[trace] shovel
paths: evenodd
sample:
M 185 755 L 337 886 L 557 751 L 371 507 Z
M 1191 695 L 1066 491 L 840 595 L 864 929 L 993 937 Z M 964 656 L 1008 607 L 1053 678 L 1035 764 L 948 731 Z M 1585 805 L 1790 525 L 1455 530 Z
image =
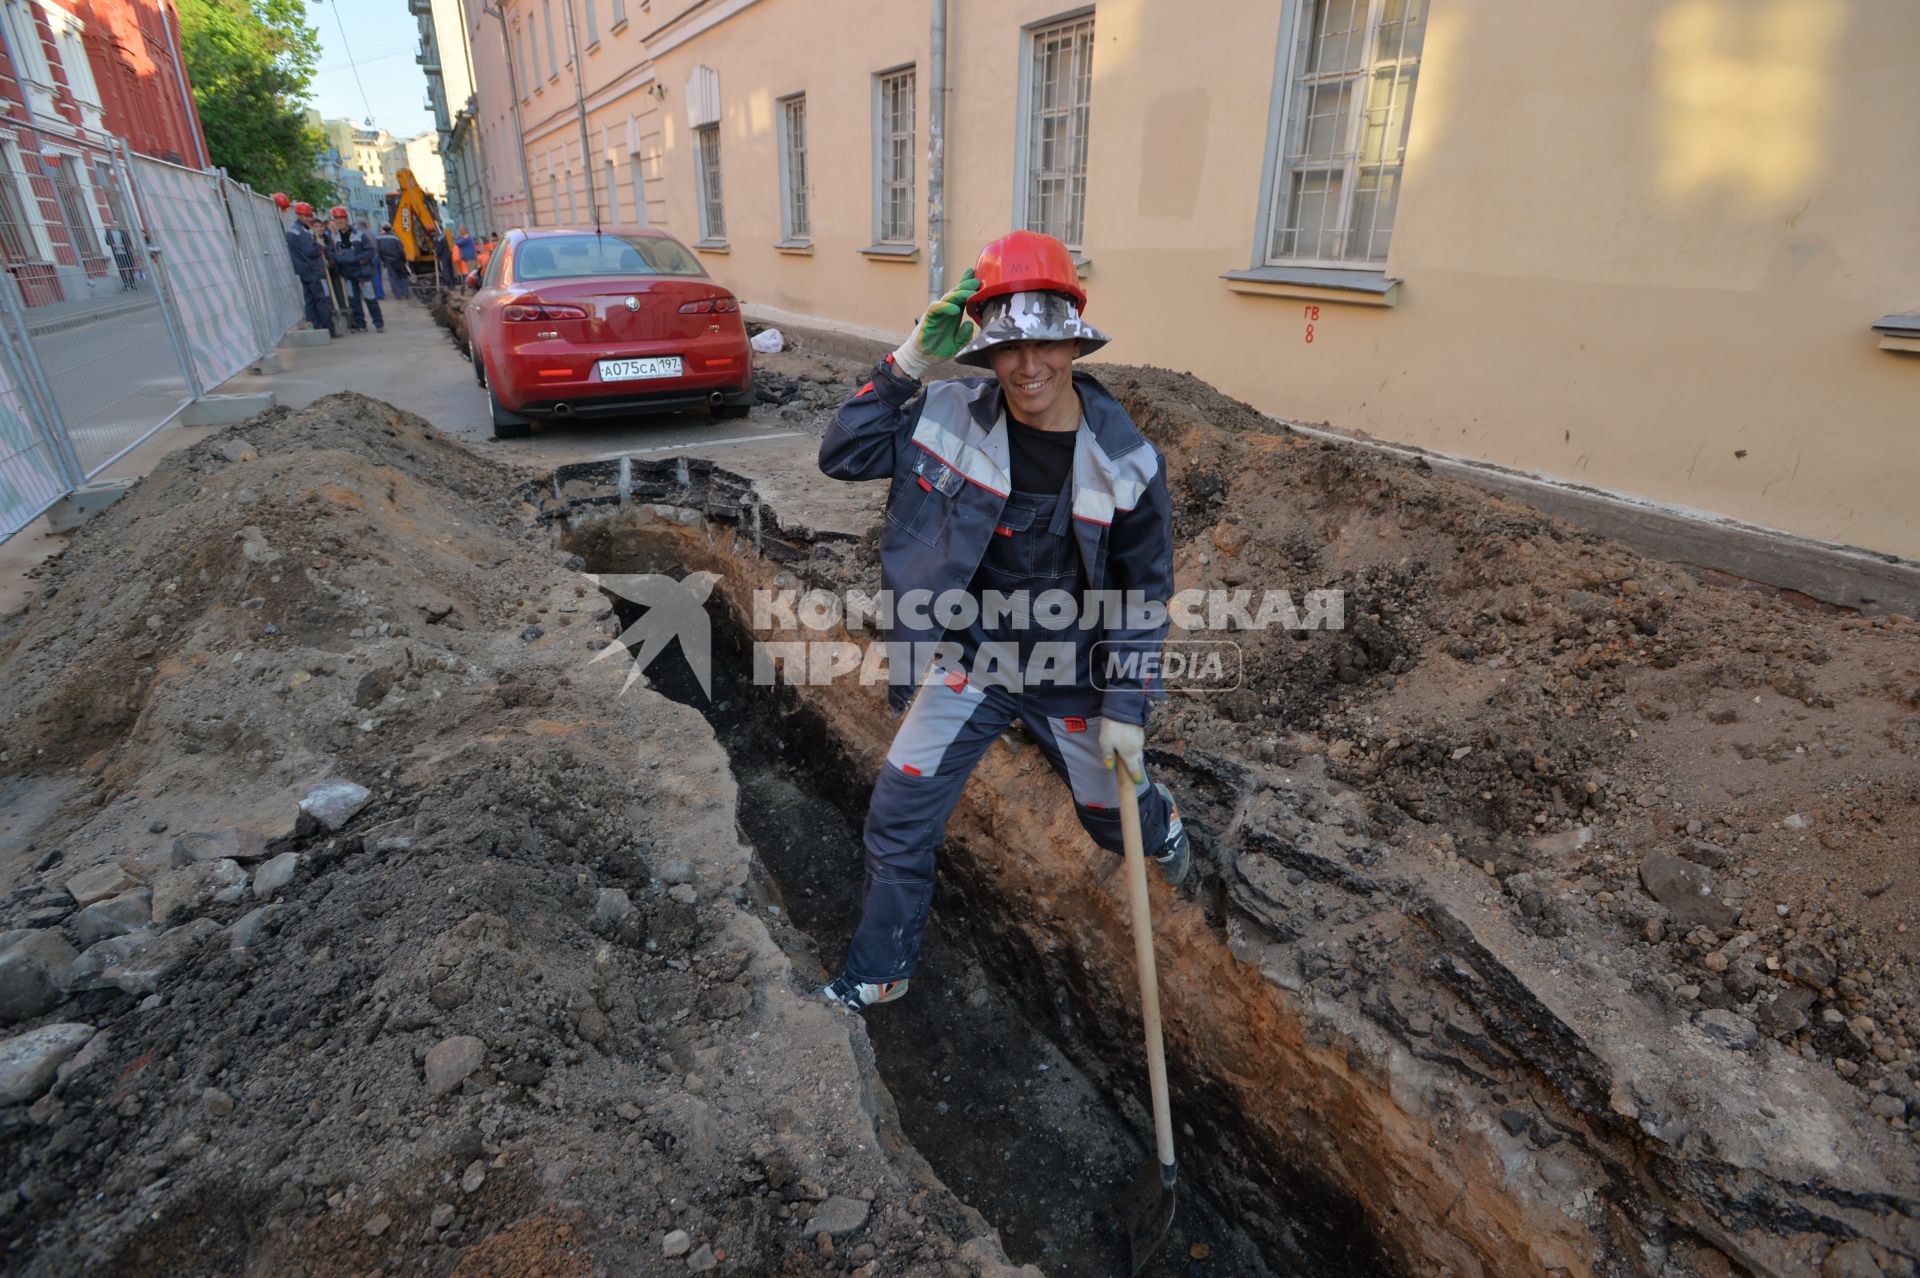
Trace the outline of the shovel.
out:
M 1175 1214 L 1177 1170 L 1174 1152 L 1159 1007 L 1157 977 L 1137 793 L 1124 762 L 1115 767 L 1124 849 L 1125 870 L 1132 917 L 1155 1132 L 1156 1156 L 1148 1162 L 1127 1192 L 1126 1222 L 1130 1251 L 1131 1274 L 1138 1275 L 1172 1223 Z

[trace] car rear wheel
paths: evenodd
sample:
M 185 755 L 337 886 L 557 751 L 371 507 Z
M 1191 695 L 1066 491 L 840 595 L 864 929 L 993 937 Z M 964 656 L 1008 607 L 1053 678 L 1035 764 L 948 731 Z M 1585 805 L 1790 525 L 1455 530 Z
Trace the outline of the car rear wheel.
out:
M 488 383 L 487 398 L 492 421 L 494 439 L 518 439 L 530 437 L 532 421 L 529 417 L 509 411 L 500 404 L 492 387 Z
M 488 385 L 482 360 L 477 351 L 470 347 L 469 355 L 473 368 L 477 384 L 483 388 Z
M 713 406 L 711 410 L 714 417 L 721 420 L 733 420 L 745 418 L 750 414 L 752 404 L 734 405 L 721 404 Z

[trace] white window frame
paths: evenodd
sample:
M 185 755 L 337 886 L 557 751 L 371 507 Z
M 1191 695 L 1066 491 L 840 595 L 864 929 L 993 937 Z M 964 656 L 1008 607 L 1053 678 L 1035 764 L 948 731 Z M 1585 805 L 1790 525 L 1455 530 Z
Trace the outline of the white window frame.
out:
M 627 25 L 626 0 L 611 0 L 611 13 L 612 19 L 610 32 L 616 34 Z
M 1035 141 L 1035 58 L 1042 39 L 1094 23 L 1095 6 L 1086 6 L 1028 25 L 1021 30 L 1015 146 L 1014 144 L 1013 225 L 1029 229 L 1043 229 L 1032 224 L 1033 183 L 1036 179 L 1032 151 Z M 1085 155 L 1090 128 L 1092 50 L 1090 46 L 1086 71 L 1089 126 L 1080 133 L 1080 227 L 1063 227 L 1076 233 L 1060 237 L 1077 256 L 1084 252 L 1086 193 Z
M 780 199 L 780 224 L 783 244 L 795 247 L 811 243 L 811 213 L 808 180 L 809 161 L 807 151 L 807 98 L 803 91 L 776 100 L 778 167 Z M 796 149 L 794 135 L 794 109 L 798 109 L 799 139 Z
M 635 214 L 634 225 L 644 228 L 649 225 L 649 220 L 646 196 L 646 181 L 644 171 L 644 157 L 636 151 L 629 154 L 630 180 L 632 184 Z
M 92 132 L 103 132 L 103 104 L 84 45 L 84 24 L 74 15 L 50 6 L 42 6 L 47 15 L 70 93 L 81 110 L 83 127 Z
M 697 211 L 702 244 L 717 245 L 726 243 L 723 159 L 718 121 L 693 127 Z M 711 191 L 708 180 L 710 167 L 712 176 Z
M 52 116 L 54 112 L 54 84 L 41 39 L 31 0 L 4 0 L 4 14 L 11 57 L 27 91 L 27 103 L 32 116 Z
M 530 74 L 530 62 L 537 66 L 537 51 L 530 56 L 529 43 L 532 23 L 515 26 L 520 64 L 521 97 L 523 102 L 529 98 L 538 77 Z
M 612 148 L 607 148 L 604 158 L 604 166 L 608 206 L 604 221 L 610 225 L 620 225 L 620 206 L 616 160 Z
M 10 137 L 0 138 L 0 162 L 6 168 L 6 180 L 10 182 L 22 211 L 33 249 L 37 255 L 26 260 L 34 264 L 55 265 L 51 239 L 37 195 L 23 166 L 23 158 L 16 141 Z
M 542 0 L 542 5 L 547 46 L 547 64 L 549 69 L 548 80 L 558 79 L 559 65 L 557 57 L 557 44 L 553 20 L 551 0 Z
M 1322 238 L 1332 234 L 1343 252 L 1337 256 L 1297 253 L 1282 255 L 1273 253 L 1276 231 L 1286 220 L 1289 186 L 1294 169 L 1286 158 L 1296 147 L 1296 134 L 1304 125 L 1298 114 L 1296 95 L 1300 59 L 1310 41 L 1301 40 L 1302 16 L 1318 17 L 1324 0 L 1304 0 L 1288 7 L 1282 21 L 1276 59 L 1252 267 L 1347 270 L 1376 274 L 1383 272 L 1391 250 L 1392 222 L 1387 225 L 1388 248 L 1379 257 L 1344 255 L 1355 199 L 1366 110 L 1365 93 L 1383 66 L 1397 79 L 1401 68 L 1411 66 L 1410 90 L 1399 116 L 1402 129 L 1407 130 L 1418 91 L 1420 53 L 1388 63 L 1373 61 L 1372 53 L 1387 0 L 1364 0 L 1368 13 L 1362 39 L 1362 70 L 1350 73 L 1361 99 L 1351 110 L 1340 149 L 1328 157 L 1340 163 L 1312 166 L 1341 174 L 1341 209 L 1332 228 L 1321 232 Z M 1429 0 L 1407 0 L 1408 6 L 1419 5 L 1424 52 L 1424 29 L 1430 10 Z M 1397 169 L 1404 178 L 1405 157 L 1403 148 L 1397 160 L 1367 167 Z
M 907 63 L 878 72 L 872 76 L 872 219 L 873 241 L 876 246 L 917 244 L 918 217 L 916 157 L 918 113 L 917 64 Z M 902 77 L 910 79 L 910 90 L 905 99 L 909 110 L 906 155 L 913 167 L 904 184 L 907 205 L 906 234 L 900 235 L 898 226 L 890 222 L 890 195 L 901 183 L 891 164 L 893 149 L 890 144 L 897 135 L 896 121 L 885 118 L 888 83 Z
M 591 49 L 597 47 L 600 41 L 595 0 L 583 0 L 584 21 L 587 37 L 587 47 Z

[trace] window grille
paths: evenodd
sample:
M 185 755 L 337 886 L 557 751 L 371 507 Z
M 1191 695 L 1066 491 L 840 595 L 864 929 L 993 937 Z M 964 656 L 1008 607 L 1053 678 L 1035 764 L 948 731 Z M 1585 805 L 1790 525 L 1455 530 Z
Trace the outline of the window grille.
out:
M 1425 25 L 1426 0 L 1303 0 L 1292 50 L 1275 188 L 1271 198 L 1268 261 L 1358 265 L 1384 263 L 1390 244 Z
M 707 124 L 695 129 L 696 164 L 700 183 L 703 240 L 723 240 L 726 233 L 722 195 L 719 124 Z
M 783 233 L 787 239 L 805 239 L 810 237 L 810 216 L 807 187 L 806 99 L 803 95 L 781 101 L 782 161 L 781 176 L 784 220 Z
M 882 242 L 913 242 L 915 235 L 914 187 L 915 71 L 911 68 L 879 76 L 877 125 L 879 157 L 877 178 L 879 211 L 877 237 Z
M 1031 38 L 1025 226 L 1050 235 L 1077 249 L 1083 244 L 1089 109 L 1094 20 L 1089 16 L 1033 31 Z

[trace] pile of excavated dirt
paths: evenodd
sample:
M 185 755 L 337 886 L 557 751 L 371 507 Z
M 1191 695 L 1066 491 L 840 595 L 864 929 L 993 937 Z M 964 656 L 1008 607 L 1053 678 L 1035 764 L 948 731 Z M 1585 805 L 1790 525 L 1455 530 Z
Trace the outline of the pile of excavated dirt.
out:
M 1916 886 L 1892 868 L 1915 840 L 1920 657 L 1911 620 L 1839 615 L 1658 563 L 1404 460 L 1296 434 L 1184 375 L 1109 366 L 1096 371 L 1169 457 L 1180 587 L 1345 592 L 1344 628 L 1236 632 L 1246 671 L 1239 690 L 1173 697 L 1155 712 L 1149 757 L 1176 786 L 1198 835 L 1199 875 L 1159 918 L 1176 1102 L 1257 1237 L 1292 1239 L 1286 1211 L 1325 1192 L 1361 1205 L 1387 1249 L 1412 1272 L 1761 1273 L 1913 1274 L 1920 1253 L 1920 1102 L 1912 932 Z M 936 914 L 972 920 L 981 955 L 1085 1072 L 1120 1094 L 1135 1085 L 1124 905 L 1068 817 L 1037 753 L 1015 735 L 988 755 L 951 828 Z M 722 573 L 721 597 L 739 623 L 755 587 L 877 588 L 876 540 L 788 527 L 740 476 L 634 465 L 623 500 L 610 465 L 569 467 L 542 511 L 597 568 L 642 560 Z M 840 768 L 871 777 L 889 736 L 877 689 L 841 684 L 793 689 L 782 710 L 812 715 Z M 914 988 L 951 998 L 928 970 Z
M 1246 674 L 1239 692 L 1171 698 L 1161 738 L 1290 765 L 1317 755 L 1331 778 L 1361 790 L 1388 864 L 1433 857 L 1467 890 L 1503 891 L 1526 929 L 1590 961 L 1603 940 L 1664 995 L 1673 1014 L 1728 1010 L 1807 1058 L 1829 1061 L 1877 1097 L 1914 1102 L 1910 1116 L 1881 1101 L 1874 1110 L 1920 1142 L 1919 881 L 1898 871 L 1920 839 L 1920 630 L 1909 617 L 1847 618 L 1772 595 L 1715 585 L 1405 461 L 1290 433 L 1188 378 L 1148 370 L 1113 370 L 1109 384 L 1167 456 L 1184 536 L 1176 568 L 1181 586 L 1344 591 L 1344 630 L 1241 634 Z
M 700 715 L 640 686 L 621 696 L 624 662 L 588 663 L 612 633 L 609 610 L 511 493 L 515 480 L 401 411 L 343 394 L 297 412 L 277 411 L 170 456 L 50 564 L 36 599 L 0 625 L 4 763 L 0 924 L 0 1236 L 9 1272 L 527 1275 L 733 1273 L 1011 1275 L 991 1229 L 941 1185 L 902 1138 L 852 1021 L 799 994 L 819 973 L 797 973 L 744 901 L 750 866 L 726 759 Z

